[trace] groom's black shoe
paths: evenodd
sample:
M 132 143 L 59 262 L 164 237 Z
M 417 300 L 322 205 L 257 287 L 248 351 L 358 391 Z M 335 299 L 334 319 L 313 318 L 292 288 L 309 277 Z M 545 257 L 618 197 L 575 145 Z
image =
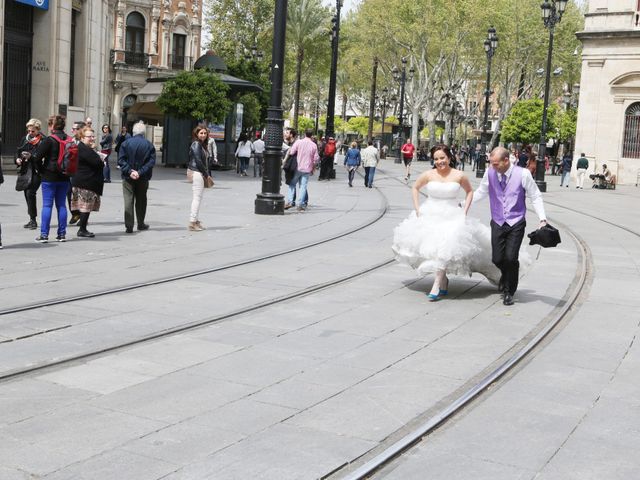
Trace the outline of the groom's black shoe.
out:
M 503 300 L 503 304 L 506 306 L 510 306 L 514 304 L 513 296 L 508 293 L 505 293 Z

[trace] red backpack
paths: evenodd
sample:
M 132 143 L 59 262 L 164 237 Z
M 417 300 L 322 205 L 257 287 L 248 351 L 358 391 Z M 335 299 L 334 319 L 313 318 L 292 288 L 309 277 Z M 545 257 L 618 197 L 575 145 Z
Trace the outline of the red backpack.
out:
M 49 137 L 52 138 L 57 142 L 59 147 L 58 158 L 55 166 L 57 172 L 67 176 L 72 176 L 77 172 L 78 164 L 78 147 L 74 140 L 74 137 L 68 136 L 64 140 L 53 134 Z
M 329 141 L 326 145 L 324 149 L 324 155 L 327 156 L 333 156 L 336 152 L 336 146 L 335 141 Z

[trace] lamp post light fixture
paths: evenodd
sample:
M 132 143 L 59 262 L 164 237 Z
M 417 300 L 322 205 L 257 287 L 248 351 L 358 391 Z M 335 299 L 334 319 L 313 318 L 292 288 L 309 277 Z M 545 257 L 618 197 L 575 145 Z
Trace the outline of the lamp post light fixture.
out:
M 264 56 L 263 52 L 258 50 L 257 44 L 254 43 L 254 44 L 250 50 L 245 50 L 245 56 L 244 56 L 247 61 L 252 60 L 256 60 L 260 62 L 263 60 Z
M 483 126 L 482 124 L 481 146 L 480 155 L 478 159 L 476 171 L 476 178 L 482 178 L 485 172 L 487 156 L 487 139 L 488 121 L 489 99 L 491 93 L 490 82 L 492 58 L 494 55 L 498 45 L 498 39 L 495 27 L 490 27 L 487 32 L 487 37 L 483 43 L 484 48 L 487 58 L 487 70 L 486 87 L 484 92 L 485 100 Z
M 262 179 L 262 189 L 255 200 L 255 213 L 265 215 L 284 215 L 284 196 L 280 193 L 283 133 L 284 122 L 282 104 L 285 51 L 287 0 L 275 0 L 275 6 L 271 77 L 272 81 L 270 103 L 267 112 L 266 130 L 265 134 L 264 173 Z
M 393 69 L 392 72 L 394 79 L 400 83 L 399 126 L 399 132 L 398 139 L 399 149 L 401 149 L 404 142 L 404 109 L 405 87 L 407 78 L 410 82 L 413 78 L 415 71 L 413 67 L 410 68 L 408 77 L 406 69 L 407 60 L 404 56 L 401 61 L 402 65 L 401 71 L 396 65 Z M 399 153 L 394 163 L 401 163 L 401 157 Z
M 563 14 L 567 6 L 567 0 L 552 0 L 551 2 L 545 1 L 541 6 L 544 25 L 549 31 L 549 42 L 547 59 L 544 98 L 542 124 L 536 168 L 536 182 L 541 192 L 546 192 L 545 171 L 545 163 L 547 126 L 549 95 L 551 75 L 551 66 L 555 26 L 560 22 Z
M 326 138 L 335 136 L 335 120 L 334 122 L 335 112 L 336 80 L 337 72 L 340 23 L 340 15 L 341 9 L 344 0 L 336 0 L 336 14 L 332 19 L 332 23 L 333 25 L 331 33 L 332 44 L 332 56 L 331 63 L 327 109 L 327 115 L 325 133 Z

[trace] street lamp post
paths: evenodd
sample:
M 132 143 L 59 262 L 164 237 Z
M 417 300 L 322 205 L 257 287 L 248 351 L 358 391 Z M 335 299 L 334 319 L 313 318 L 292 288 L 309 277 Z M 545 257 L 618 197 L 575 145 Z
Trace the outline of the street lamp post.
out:
M 402 63 L 402 68 L 400 71 L 397 66 L 393 68 L 392 73 L 395 80 L 400 82 L 399 126 L 399 132 L 398 139 L 399 149 L 401 149 L 404 141 L 403 137 L 404 135 L 404 109 L 405 87 L 407 77 L 411 82 L 415 71 L 412 66 L 409 72 L 409 76 L 408 78 L 406 68 L 407 60 L 404 56 L 401 61 Z M 394 163 L 401 163 L 401 156 L 399 153 Z
M 343 4 L 343 0 L 336 0 L 336 14 L 331 21 L 334 25 L 332 29 L 332 54 L 327 109 L 327 113 L 325 137 L 327 138 L 335 136 L 335 127 L 334 123 L 335 109 L 336 83 L 338 57 L 338 53 L 340 25 L 340 12 Z
M 546 192 L 545 169 L 546 139 L 549 95 L 550 85 L 552 56 L 555 26 L 560 22 L 567 5 L 567 0 L 553 0 L 552 2 L 546 1 L 541 5 L 544 26 L 549 29 L 549 43 L 547 57 L 547 62 L 545 84 L 542 126 L 536 168 L 536 182 L 541 192 Z
M 484 116 L 482 128 L 481 145 L 480 157 L 478 159 L 476 171 L 476 178 L 481 178 L 484 176 L 487 157 L 487 137 L 488 121 L 489 99 L 491 93 L 490 82 L 492 58 L 498 46 L 498 38 L 494 27 L 490 27 L 488 30 L 488 35 L 483 44 L 487 57 L 487 70 L 486 87 L 484 93 L 485 97 Z
M 375 110 L 375 105 L 377 82 L 378 59 L 377 56 L 374 60 L 372 76 L 372 80 L 370 98 L 370 106 L 368 123 L 368 127 L 367 140 L 370 145 L 373 140 L 373 126 Z
M 384 143 L 385 120 L 389 89 L 385 86 L 382 91 L 382 117 L 381 119 L 382 125 L 381 129 L 382 143 Z
M 287 6 L 288 0 L 276 0 L 275 5 L 271 79 L 272 81 L 270 103 L 267 112 L 267 118 L 265 138 L 264 169 L 262 180 L 262 192 L 258 193 L 255 202 L 255 213 L 265 215 L 284 215 L 284 196 L 280 194 L 283 132 L 283 120 L 282 97 L 285 50 L 286 22 Z

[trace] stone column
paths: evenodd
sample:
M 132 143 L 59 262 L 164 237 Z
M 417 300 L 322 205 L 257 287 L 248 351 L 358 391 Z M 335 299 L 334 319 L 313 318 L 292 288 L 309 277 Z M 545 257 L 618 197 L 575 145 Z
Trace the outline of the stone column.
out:
M 126 1 L 120 0 L 116 4 L 115 19 L 116 30 L 115 35 L 115 43 L 114 48 L 115 54 L 114 63 L 124 63 L 125 59 L 124 56 L 126 29 L 126 24 L 124 15 L 126 10 Z
M 113 100 L 111 120 L 111 124 L 115 135 L 115 129 L 120 130 L 122 97 L 122 86 L 119 82 L 115 81 L 113 83 Z

